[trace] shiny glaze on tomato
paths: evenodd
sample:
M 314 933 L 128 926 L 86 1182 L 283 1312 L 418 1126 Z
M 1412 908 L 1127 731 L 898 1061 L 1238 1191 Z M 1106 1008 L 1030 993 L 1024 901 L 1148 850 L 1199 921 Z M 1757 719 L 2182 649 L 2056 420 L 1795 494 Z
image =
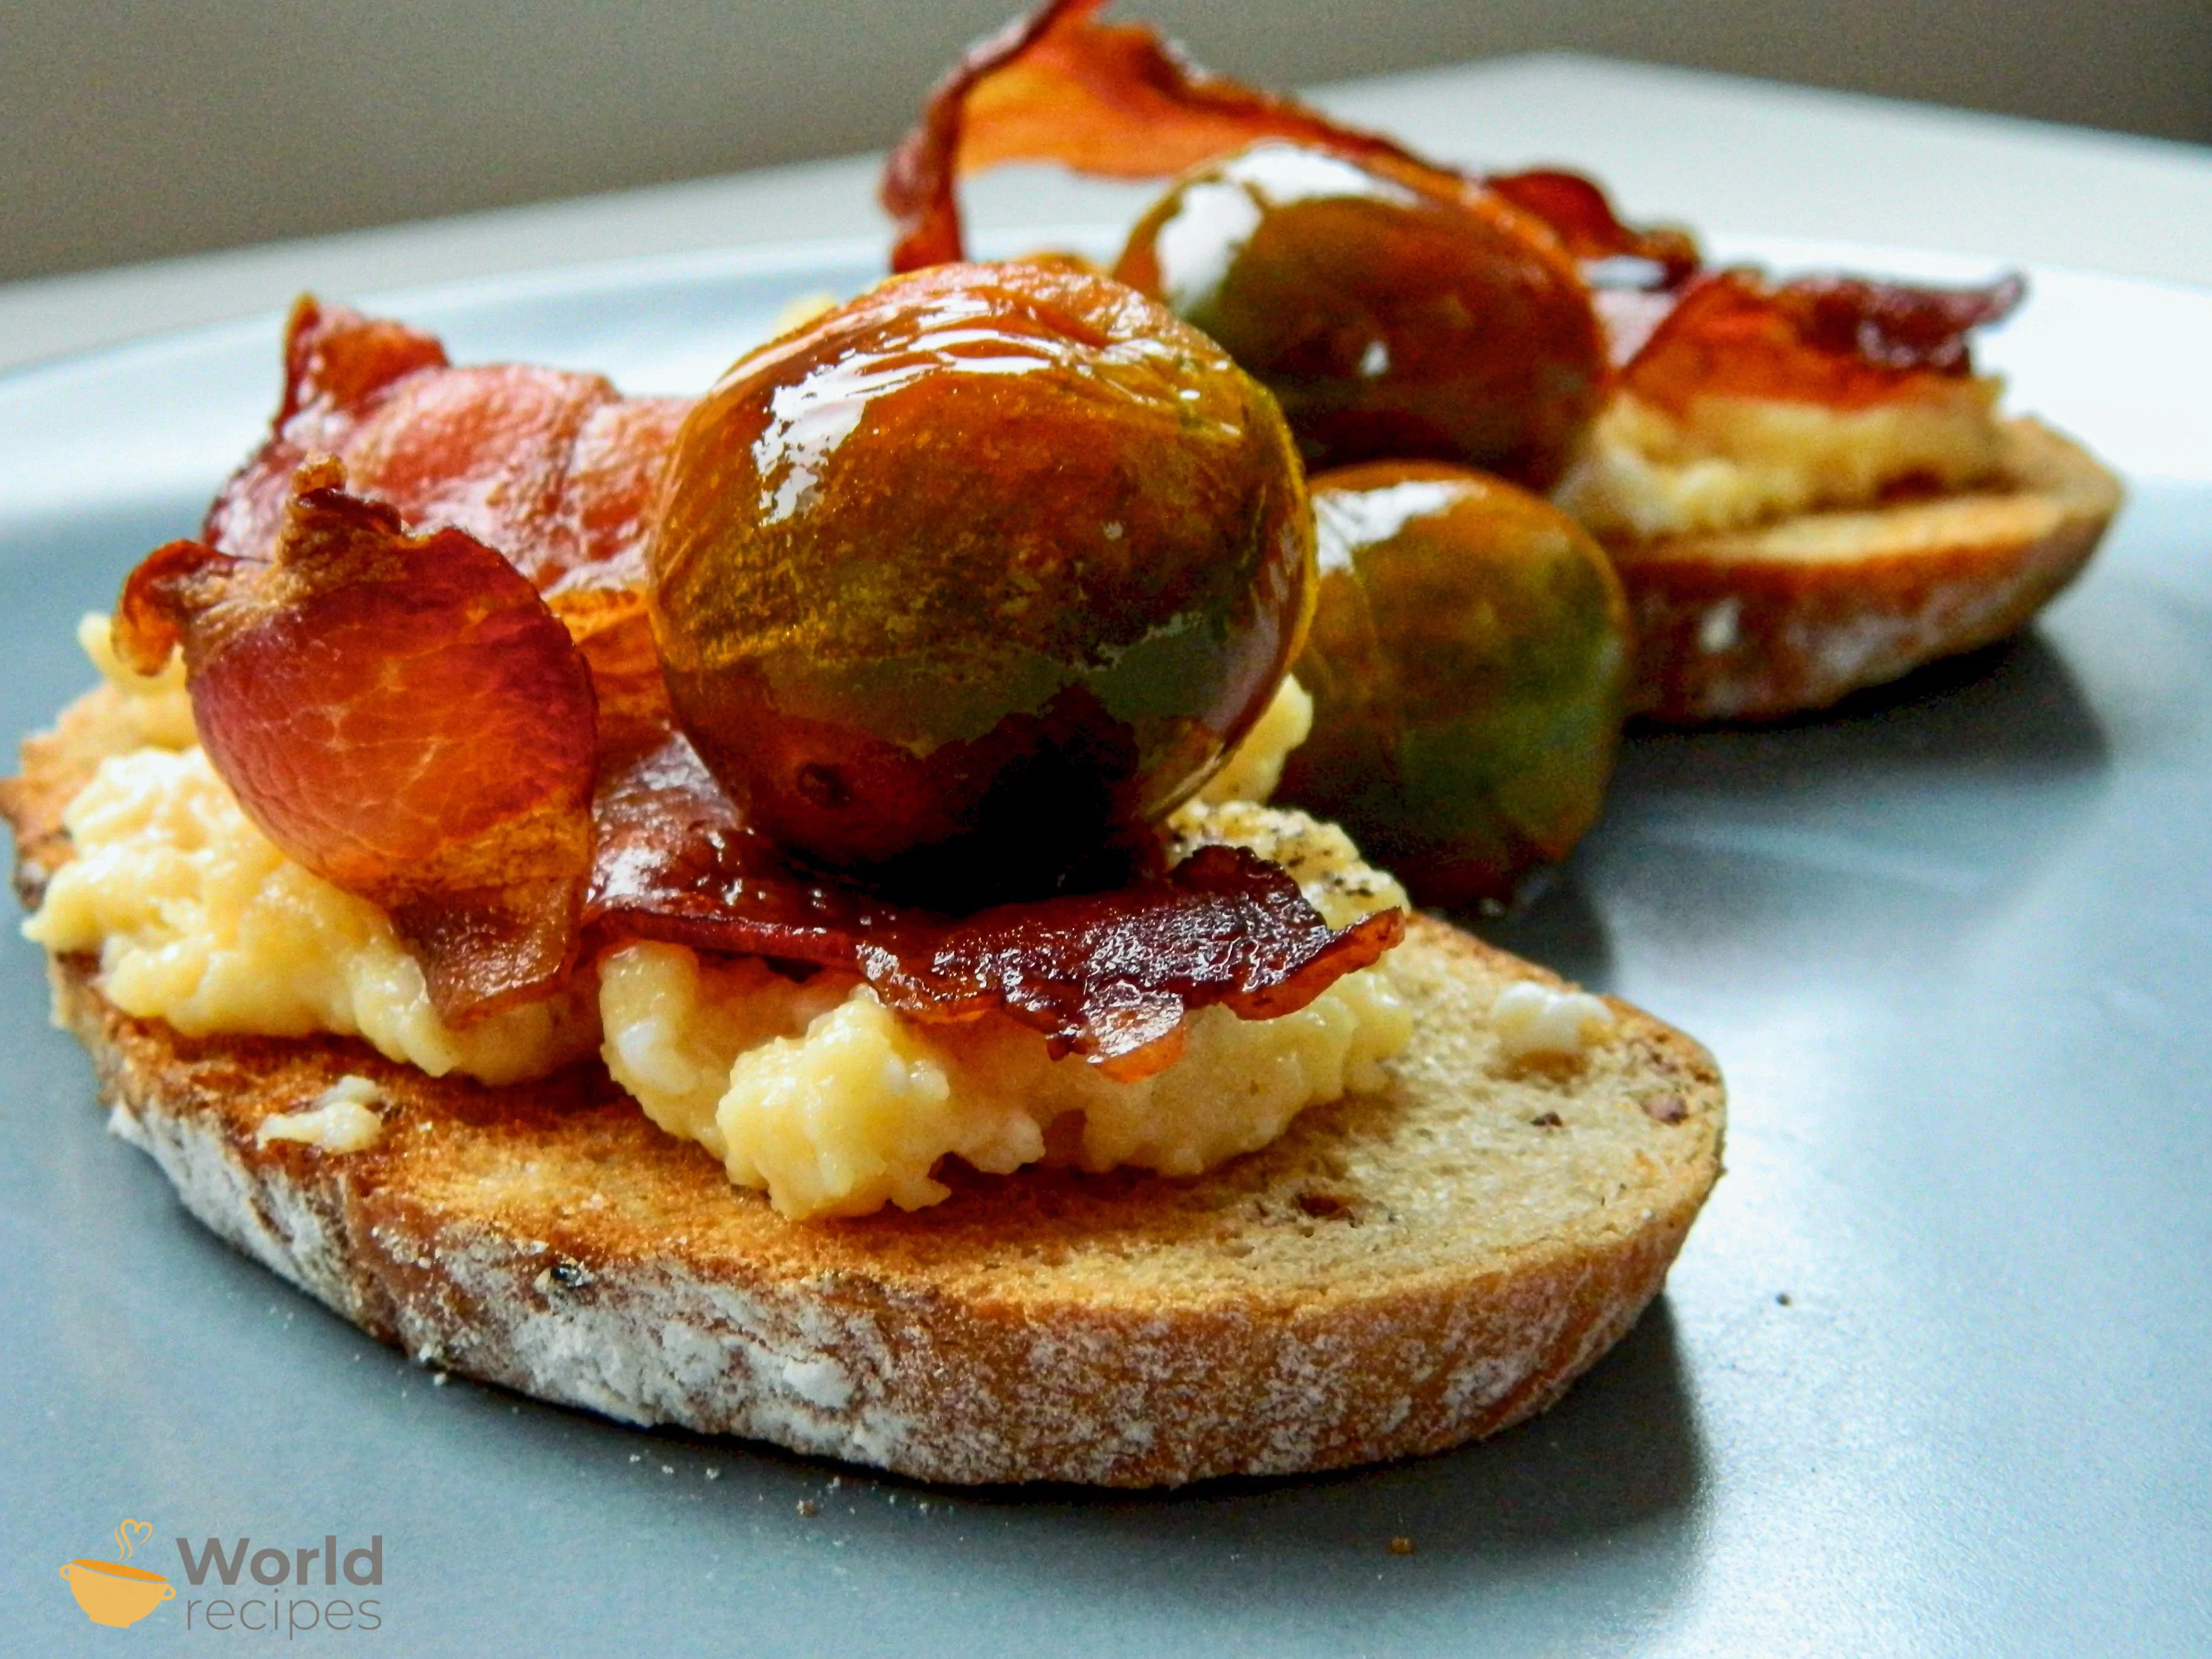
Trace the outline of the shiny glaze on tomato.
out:
M 777 842 L 880 887 L 943 908 L 1054 890 L 1194 791 L 1263 709 L 1303 635 L 1311 601 L 1312 526 L 1295 449 L 1273 400 L 1212 342 L 1122 283 L 1068 265 L 940 266 L 891 282 L 740 362 L 701 402 L 679 433 L 649 554 L 654 627 L 677 716 L 709 766 Z
M 1564 856 L 1596 819 L 1618 746 L 1628 663 L 1626 600 L 1608 559 L 1585 532 L 1545 501 L 1490 477 L 1444 465 L 1377 462 L 1319 476 L 1313 481 L 1321 575 L 1316 623 L 1293 672 L 1316 701 L 1312 736 L 1289 757 L 1276 799 L 1340 821 L 1370 858 L 1395 872 L 1419 903 L 1447 907 L 1510 898 L 1530 871 Z
M 1115 272 L 1212 336 L 1279 398 L 1309 465 L 1316 470 L 1369 459 L 1419 457 L 1480 466 L 1540 490 L 1555 481 L 1599 404 L 1606 368 L 1603 340 L 1588 290 L 1567 251 L 1541 222 L 1475 184 L 1414 167 L 1272 142 L 1187 173 L 1133 229 Z

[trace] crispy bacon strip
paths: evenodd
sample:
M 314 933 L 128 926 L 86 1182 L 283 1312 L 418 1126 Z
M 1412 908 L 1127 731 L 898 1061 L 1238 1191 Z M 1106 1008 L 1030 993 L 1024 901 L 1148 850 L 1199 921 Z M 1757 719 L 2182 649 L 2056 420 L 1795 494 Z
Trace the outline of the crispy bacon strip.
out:
M 1680 229 L 1626 226 L 1600 187 L 1582 174 L 1550 169 L 1485 176 L 1465 173 L 1419 156 L 1389 138 L 1338 122 L 1291 99 L 1228 80 L 1195 66 L 1147 26 L 1098 21 L 1109 0 L 1053 0 L 970 50 L 932 92 L 921 119 L 891 156 L 880 198 L 898 226 L 893 266 L 899 270 L 963 257 L 957 179 L 1012 161 L 1053 161 L 1100 176 L 1136 179 L 1170 173 L 1271 138 L 1307 144 L 1445 187 L 1484 188 L 1547 226 L 1591 277 L 1616 364 L 1646 396 L 1674 397 L 1706 368 L 1716 376 L 1709 389 L 1850 405 L 1898 395 L 1912 375 L 1970 374 L 1969 332 L 2007 314 L 2021 295 L 2017 278 L 1982 289 L 1949 291 L 1832 276 L 1769 284 L 1744 271 L 1700 276 L 1695 241 Z
M 667 692 L 642 589 L 629 586 L 571 586 L 547 595 L 548 605 L 567 629 L 590 672 L 598 705 L 598 746 L 602 766 L 619 763 L 659 745 L 676 727 L 676 718 Z
M 1516 173 L 1488 175 L 1480 180 L 1487 189 L 1543 222 L 1562 240 L 1571 256 L 1590 267 L 1617 260 L 1637 261 L 1652 267 L 1650 272 L 1623 272 L 1609 286 L 1671 289 L 1698 270 L 1701 257 L 1694 240 L 1686 231 L 1668 225 L 1632 229 L 1620 220 L 1602 188 L 1583 174 L 1560 169 L 1536 169 Z
M 1301 1009 L 1343 974 L 1370 964 L 1402 937 L 1404 914 L 1390 909 L 1333 933 L 1284 871 L 1241 848 L 1206 846 L 1160 877 L 1111 892 L 1000 907 L 939 928 L 908 925 L 863 940 L 857 953 L 860 969 L 886 1003 L 923 1019 L 945 1019 L 994 1009 L 1047 1035 L 1055 1054 L 1081 1054 L 1110 1076 L 1127 1080 L 1158 1072 L 1182 1053 L 1187 1015 L 1203 1006 L 1224 1006 L 1244 1018 L 1267 1018 Z
M 580 904 L 591 866 L 595 717 L 591 677 L 568 631 L 528 582 L 500 555 L 456 528 L 410 538 L 396 509 L 345 493 L 343 467 L 325 456 L 301 467 L 267 560 L 242 559 L 192 541 L 174 542 L 149 556 L 126 582 L 113 629 L 119 654 L 149 672 L 182 646 L 197 724 L 208 755 L 248 813 L 283 851 L 318 875 L 383 906 L 423 968 L 433 1002 L 447 1020 L 463 1020 L 541 993 L 559 982 L 573 955 Z
M 1928 376 L 1946 380 L 1972 374 L 1970 331 L 2007 317 L 2022 299 L 2025 286 L 2017 276 L 1983 288 L 1946 289 L 1887 284 L 1847 277 L 1817 276 L 1774 283 L 1751 270 L 1729 269 L 1698 277 L 1656 325 L 1621 371 L 1620 384 L 1643 399 L 1678 412 L 1695 396 L 1715 394 L 1818 402 L 1848 409 L 1895 399 Z
M 1480 179 L 1426 161 L 1389 138 L 1337 121 L 1292 99 L 1216 76 L 1195 65 L 1147 25 L 1098 21 L 1109 0 L 1053 0 L 970 49 L 930 94 L 921 120 L 891 155 L 879 197 L 898 228 L 892 268 L 901 271 L 964 258 L 956 180 L 1011 161 L 1054 161 L 1096 176 L 1131 179 L 1163 176 L 1272 138 L 1316 147 L 1403 173 L 1411 169 L 1445 189 L 1486 186 L 1550 226 L 1582 260 L 1635 256 L 1678 277 L 1696 265 L 1695 246 L 1680 231 L 1638 232 L 1622 224 L 1595 184 L 1572 173 L 1552 171 Z
M 1168 872 L 1109 892 L 1003 906 L 957 921 L 882 902 L 803 874 L 744 823 L 682 737 L 611 771 L 594 803 L 599 842 L 586 917 L 606 935 L 660 939 L 699 948 L 843 969 L 860 973 L 888 1005 L 923 1021 L 961 1021 L 998 1012 L 1046 1035 L 1055 1054 L 1081 1054 L 1115 1078 L 1134 1079 L 1161 1070 L 1180 1054 L 1187 1015 L 1217 1004 L 1247 1018 L 1268 1018 L 1301 1009 L 1342 975 L 1372 963 L 1402 935 L 1403 914 L 1392 910 L 1333 933 L 1283 871 L 1237 848 L 1206 847 Z
M 453 367 L 437 339 L 416 330 L 301 299 L 287 323 L 285 393 L 270 438 L 216 498 L 202 532 L 205 544 L 234 556 L 264 561 L 273 555 L 296 469 L 312 454 L 332 454 L 344 464 L 352 491 L 396 507 L 410 529 L 455 527 L 503 555 L 539 588 L 633 586 L 642 579 L 642 551 L 662 466 L 690 399 L 622 399 L 605 378 L 517 365 Z
M 596 851 L 584 920 L 606 933 L 681 943 L 702 951 L 770 957 L 820 966 L 855 968 L 856 941 L 862 933 L 894 925 L 903 913 L 840 884 L 802 875 L 772 841 L 751 828 L 680 732 L 665 732 L 659 744 L 604 767 L 592 805 Z

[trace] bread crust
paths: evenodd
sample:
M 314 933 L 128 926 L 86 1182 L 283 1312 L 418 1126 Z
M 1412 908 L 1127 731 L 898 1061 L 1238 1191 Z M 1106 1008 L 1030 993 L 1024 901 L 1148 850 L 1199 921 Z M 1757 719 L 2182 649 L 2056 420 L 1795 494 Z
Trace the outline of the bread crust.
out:
M 2076 443 L 2029 418 L 2005 423 L 2005 476 L 1988 488 L 1859 511 L 1814 513 L 1741 532 L 1607 543 L 1629 597 L 1638 643 L 1631 711 L 1665 722 L 1768 719 L 1826 708 L 1853 691 L 1888 682 L 1933 659 L 1987 645 L 2018 629 L 2075 576 L 2091 556 L 2123 498 L 2119 481 Z
M 1425 917 L 1391 960 L 1419 1014 L 1386 1091 L 1309 1109 L 1276 1144 L 1194 1181 L 1039 1168 L 1003 1179 L 951 1174 L 955 1196 L 934 1210 L 802 1224 L 780 1219 L 760 1194 L 732 1188 L 710 1155 L 658 1132 L 594 1063 L 507 1090 L 428 1076 L 345 1039 L 189 1038 L 108 1004 L 89 957 L 52 963 L 57 1016 L 86 1042 L 114 1131 L 148 1152 L 210 1229 L 368 1331 L 428 1364 L 626 1421 L 740 1435 L 944 1482 L 1062 1480 L 1131 1486 L 1314 1470 L 1436 1450 L 1499 1430 L 1543 1408 L 1626 1331 L 1656 1292 L 1719 1170 L 1724 1107 L 1719 1073 L 1698 1043 L 1621 1003 L 1613 1035 L 1574 1062 L 1516 1063 L 1501 1055 L 1485 1015 L 1503 983 L 1557 978 Z M 26 774 L 0 792 L 18 836 L 18 879 L 28 900 L 67 852 L 58 815 L 102 751 L 96 694 L 26 749 Z M 369 1077 L 384 1095 L 382 1140 L 359 1152 L 257 1138 L 264 1117 L 300 1109 L 347 1073 Z

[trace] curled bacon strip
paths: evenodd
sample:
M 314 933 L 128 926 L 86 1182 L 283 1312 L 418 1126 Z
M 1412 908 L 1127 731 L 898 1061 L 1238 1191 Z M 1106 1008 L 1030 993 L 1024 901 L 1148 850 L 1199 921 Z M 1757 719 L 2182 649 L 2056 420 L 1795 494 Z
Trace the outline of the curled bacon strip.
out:
M 1389 909 L 1333 933 L 1285 872 L 1242 848 L 1206 846 L 1160 877 L 1109 892 L 1001 907 L 939 928 L 908 925 L 861 941 L 858 966 L 886 1003 L 922 1018 L 948 1019 L 994 1008 L 1048 1036 L 1055 1054 L 1082 1054 L 1110 1076 L 1127 1080 L 1158 1072 L 1182 1053 L 1188 1013 L 1218 1004 L 1247 1018 L 1271 1018 L 1301 1009 L 1343 974 L 1371 964 L 1403 936 L 1404 913 Z
M 1563 240 L 1572 257 L 1589 266 L 1616 260 L 1638 261 L 1653 268 L 1647 273 L 1629 273 L 1616 287 L 1671 289 L 1687 278 L 1698 269 L 1701 255 L 1688 232 L 1666 225 L 1632 229 L 1623 223 L 1602 189 L 1585 175 L 1560 169 L 1537 169 L 1517 173 L 1489 175 L 1481 181 L 1487 189 L 1546 223 Z
M 301 299 L 287 323 L 285 392 L 270 437 L 217 496 L 202 532 L 206 544 L 240 558 L 268 559 L 283 524 L 294 471 L 312 454 L 332 454 L 344 464 L 351 490 L 397 508 L 410 528 L 454 527 L 502 554 L 538 587 L 632 585 L 642 580 L 642 552 L 662 467 L 689 399 L 623 399 L 604 378 L 520 365 L 452 367 L 438 340 L 416 330 Z
M 694 947 L 844 969 L 862 975 L 887 1004 L 923 1021 L 961 1021 L 998 1012 L 1046 1035 L 1055 1054 L 1079 1054 L 1125 1080 L 1157 1073 L 1180 1054 L 1186 1017 L 1203 1006 L 1224 1006 L 1244 1018 L 1267 1018 L 1299 1010 L 1344 974 L 1370 964 L 1402 936 L 1403 914 L 1389 910 L 1333 933 L 1284 872 L 1242 849 L 1208 846 L 1167 872 L 1107 892 L 1004 906 L 957 921 L 878 901 L 804 874 L 745 824 L 684 738 L 678 738 L 610 773 L 595 802 L 599 842 L 586 917 L 608 935 L 661 939 Z
M 226 485 L 208 513 L 201 539 L 210 547 L 247 561 L 273 557 L 298 467 L 312 454 L 334 454 L 345 467 L 349 490 L 396 508 L 410 530 L 454 527 L 499 553 L 548 596 L 583 653 L 600 699 L 600 744 L 619 752 L 656 743 L 672 723 L 642 602 L 643 556 L 662 471 L 691 399 L 620 398 L 602 378 L 511 365 L 454 368 L 437 338 L 405 325 L 301 299 L 286 324 L 284 395 L 268 440 Z
M 1591 278 L 1615 366 L 1634 364 L 1627 377 L 1639 392 L 1663 401 L 1709 367 L 1717 379 L 1707 388 L 1847 405 L 1895 394 L 1908 375 L 1970 374 L 1969 331 L 2005 316 L 2020 298 L 2017 280 L 1961 293 L 1828 276 L 1770 285 L 1743 271 L 1700 276 L 1695 241 L 1680 229 L 1626 226 L 1598 185 L 1577 173 L 1549 169 L 1490 176 L 1465 173 L 1417 155 L 1387 137 L 1342 124 L 1290 98 L 1227 80 L 1194 65 L 1146 25 L 1098 21 L 1109 0 L 1053 0 L 974 47 L 933 90 L 921 121 L 894 153 L 882 181 L 881 201 L 897 223 L 895 270 L 963 258 L 957 179 L 1014 161 L 1053 161 L 1100 176 L 1137 179 L 1173 173 L 1273 137 L 1326 149 L 1403 178 L 1417 173 L 1434 187 L 1486 190 L 1546 226 Z
M 684 944 L 702 951 L 769 957 L 815 965 L 854 968 L 857 938 L 896 923 L 902 913 L 838 883 L 803 876 L 769 838 L 750 827 L 682 734 L 666 732 L 659 744 L 603 768 L 593 805 L 597 847 L 584 921 L 608 933 Z
M 245 560 L 187 540 L 157 549 L 129 577 L 113 628 L 118 653 L 149 672 L 182 646 L 197 724 L 210 758 L 249 814 L 278 847 L 316 874 L 383 906 L 423 967 L 432 1000 L 445 1018 L 462 1020 L 550 989 L 567 970 L 591 858 L 595 701 L 584 659 L 544 601 L 507 560 L 459 529 L 408 537 L 396 509 L 345 493 L 343 468 L 325 457 L 301 467 L 267 560 Z
M 1053 0 L 970 49 L 931 93 L 921 119 L 890 156 L 879 197 L 898 228 L 892 268 L 902 271 L 964 258 L 956 180 L 1010 161 L 1054 161 L 1096 176 L 1131 179 L 1163 176 L 1273 138 L 1319 148 L 1401 173 L 1413 169 L 1443 189 L 1487 188 L 1549 226 L 1578 259 L 1627 256 L 1649 261 L 1673 280 L 1697 264 L 1695 246 L 1679 230 L 1637 231 L 1623 224 L 1594 182 L 1556 170 L 1480 179 L 1429 161 L 1386 137 L 1337 121 L 1291 99 L 1219 76 L 1198 67 L 1146 25 L 1097 21 L 1110 0 Z
M 1956 379 L 1973 373 L 1968 340 L 1972 330 L 2002 319 L 2020 303 L 2025 287 L 2017 276 L 1980 289 L 1944 289 L 1887 284 L 1847 277 L 1814 276 L 1774 283 L 1750 270 L 1731 270 L 1705 274 L 1690 285 L 1630 358 L 1620 374 L 1620 384 L 1644 399 L 1679 412 L 1692 397 L 1712 394 L 1813 401 L 1848 408 L 1893 399 L 1916 378 Z
M 642 590 L 633 587 L 568 587 L 546 596 L 548 605 L 565 627 L 590 672 L 598 705 L 598 744 L 603 767 L 659 746 L 676 726 L 676 718 L 665 684 L 658 647 L 653 632 Z

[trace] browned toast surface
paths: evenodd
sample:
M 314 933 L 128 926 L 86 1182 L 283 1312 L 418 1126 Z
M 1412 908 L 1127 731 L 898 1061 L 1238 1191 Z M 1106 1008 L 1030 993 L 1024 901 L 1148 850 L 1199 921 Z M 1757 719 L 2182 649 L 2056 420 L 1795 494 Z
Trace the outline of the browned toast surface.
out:
M 1774 717 L 1826 707 L 1854 690 L 1892 680 L 1929 661 L 1990 643 L 2018 629 L 2081 571 L 2122 501 L 2118 481 L 2076 443 L 2029 419 L 2008 422 L 2006 477 L 1989 488 L 1863 510 L 1812 513 L 1746 531 L 1607 544 L 1630 599 L 1638 644 L 1632 710 L 1666 721 Z
M 1008 1178 L 953 1176 L 954 1197 L 932 1210 L 799 1225 L 729 1182 L 710 1155 L 659 1133 L 594 1064 L 513 1089 L 431 1078 L 345 1039 L 187 1038 L 106 1004 L 90 957 L 54 963 L 57 1010 L 88 1045 L 117 1130 L 147 1149 L 208 1225 L 374 1334 L 437 1365 L 626 1419 L 746 1435 L 944 1480 L 1067 1480 L 1132 1485 L 1319 1468 L 1438 1449 L 1501 1428 L 1544 1407 L 1627 1329 L 1656 1290 L 1718 1170 L 1724 1105 L 1717 1072 L 1696 1042 L 1620 1004 L 1615 1035 L 1572 1063 L 1516 1064 L 1502 1058 L 1486 1015 L 1503 984 L 1553 976 L 1425 918 L 1395 958 L 1419 1017 L 1387 1091 L 1309 1109 L 1277 1144 L 1194 1181 L 1036 1169 Z M 27 752 L 0 802 L 18 829 L 20 885 L 67 856 L 58 812 L 105 750 L 95 694 Z M 301 1109 L 349 1073 L 377 1084 L 386 1128 L 377 1146 L 346 1154 L 255 1135 L 264 1117 Z

